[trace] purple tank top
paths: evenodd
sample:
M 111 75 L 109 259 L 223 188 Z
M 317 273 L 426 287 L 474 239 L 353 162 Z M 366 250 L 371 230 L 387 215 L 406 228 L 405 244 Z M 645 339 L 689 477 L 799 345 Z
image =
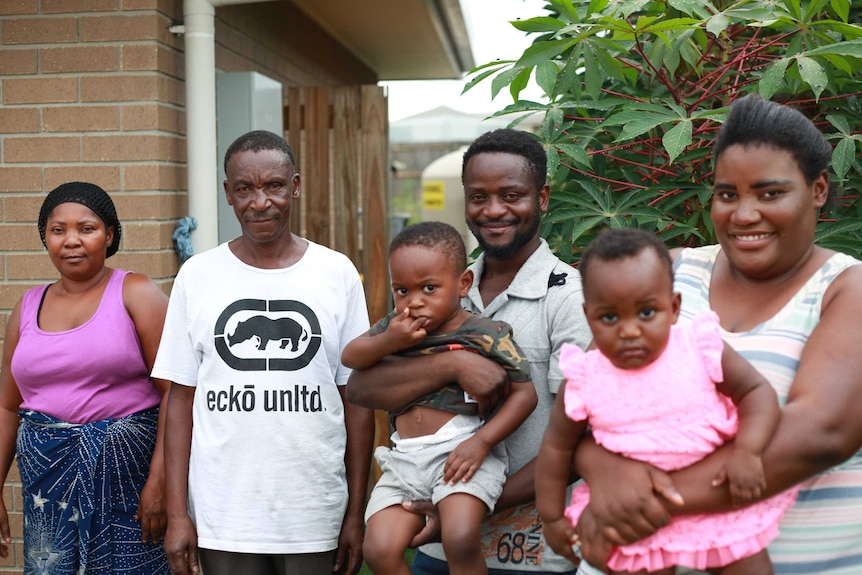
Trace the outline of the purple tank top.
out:
M 41 412 L 75 424 L 125 416 L 158 405 L 161 395 L 151 382 L 134 325 L 124 306 L 122 290 L 124 278 L 129 272 L 116 269 L 112 272 L 98 308 L 88 321 L 74 329 L 60 332 L 45 332 L 37 326 L 37 314 L 47 285 L 29 289 L 22 299 L 19 338 L 11 363 L 11 370 L 23 399 L 22 408 Z

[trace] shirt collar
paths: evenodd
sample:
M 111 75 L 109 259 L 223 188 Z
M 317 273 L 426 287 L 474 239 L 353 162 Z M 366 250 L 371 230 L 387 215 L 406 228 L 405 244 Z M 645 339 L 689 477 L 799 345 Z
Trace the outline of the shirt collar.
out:
M 499 297 L 504 295 L 510 298 L 531 299 L 542 299 L 547 293 L 550 274 L 560 261 L 551 251 L 545 239 L 540 239 L 540 245 L 522 266 L 509 286 Z M 483 252 L 470 267 L 474 272 L 474 282 L 467 296 L 475 303 L 481 303 L 478 286 L 484 267 L 485 254 Z

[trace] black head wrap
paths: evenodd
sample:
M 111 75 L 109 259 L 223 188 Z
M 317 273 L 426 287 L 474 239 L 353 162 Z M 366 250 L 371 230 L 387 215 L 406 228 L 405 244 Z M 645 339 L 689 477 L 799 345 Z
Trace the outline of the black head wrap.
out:
M 120 244 L 121 232 L 121 225 L 118 218 L 115 207 L 109 195 L 100 187 L 92 183 L 76 182 L 69 182 L 60 185 L 47 195 L 41 207 L 38 222 L 38 228 L 43 245 L 46 245 L 46 226 L 47 220 L 54 208 L 63 203 L 72 202 L 82 204 L 91 210 L 102 220 L 106 227 L 114 227 L 113 241 L 107 248 L 106 257 L 110 257 L 116 253 Z

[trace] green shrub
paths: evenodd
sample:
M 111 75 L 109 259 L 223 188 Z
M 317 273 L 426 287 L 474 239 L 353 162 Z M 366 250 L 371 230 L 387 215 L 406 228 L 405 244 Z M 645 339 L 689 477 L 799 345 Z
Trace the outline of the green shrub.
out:
M 862 204 L 858 201 L 862 172 L 857 153 L 862 127 L 862 77 L 857 72 L 862 64 L 862 26 L 858 26 L 861 10 L 848 0 L 774 0 L 729 2 L 700 0 L 649 1 L 645 0 L 546 0 L 546 14 L 512 24 L 521 31 L 539 34 L 518 61 L 497 61 L 477 68 L 465 90 L 490 80 L 492 95 L 508 87 L 515 102 L 494 115 L 516 115 L 512 126 L 531 113 L 545 114 L 540 137 L 548 153 L 552 200 L 541 230 L 562 259 L 574 263 L 587 243 L 603 228 L 635 226 L 655 231 L 672 246 L 714 243 L 708 212 L 712 180 L 711 145 L 731 101 L 751 91 L 798 108 L 808 115 L 835 146 L 831 179 L 843 190 L 820 218 L 818 244 L 858 256 L 862 250 Z M 532 76 L 548 97 L 546 102 L 521 101 L 518 97 Z

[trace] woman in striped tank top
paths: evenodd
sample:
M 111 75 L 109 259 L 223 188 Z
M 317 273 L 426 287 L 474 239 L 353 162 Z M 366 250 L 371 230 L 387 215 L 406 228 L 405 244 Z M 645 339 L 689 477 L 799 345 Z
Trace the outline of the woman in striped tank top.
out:
M 681 322 L 708 308 L 719 314 L 723 339 L 751 362 L 773 384 L 783 408 L 778 430 L 763 456 L 767 487 L 764 498 L 798 484 L 802 487 L 797 502 L 779 523 L 780 535 L 768 548 L 776 574 L 862 575 L 862 304 L 862 267 L 855 258 L 816 246 L 814 242 L 817 217 L 829 194 L 828 168 L 832 149 L 811 121 L 796 110 L 751 95 L 735 102 L 714 147 L 715 180 L 711 215 L 719 245 L 683 250 L 675 255 L 676 288 L 682 295 Z M 689 468 L 668 475 L 648 466 L 612 455 L 590 442 L 582 442 L 575 465 L 590 484 L 592 499 L 578 526 L 582 551 L 590 564 L 603 567 L 609 545 L 638 541 L 669 521 L 670 515 L 724 511 L 732 508 L 727 488 L 713 488 L 709 482 L 729 454 L 725 448 Z M 686 504 L 676 507 L 660 494 L 672 495 L 678 490 Z M 581 573 L 596 573 L 583 563 Z

